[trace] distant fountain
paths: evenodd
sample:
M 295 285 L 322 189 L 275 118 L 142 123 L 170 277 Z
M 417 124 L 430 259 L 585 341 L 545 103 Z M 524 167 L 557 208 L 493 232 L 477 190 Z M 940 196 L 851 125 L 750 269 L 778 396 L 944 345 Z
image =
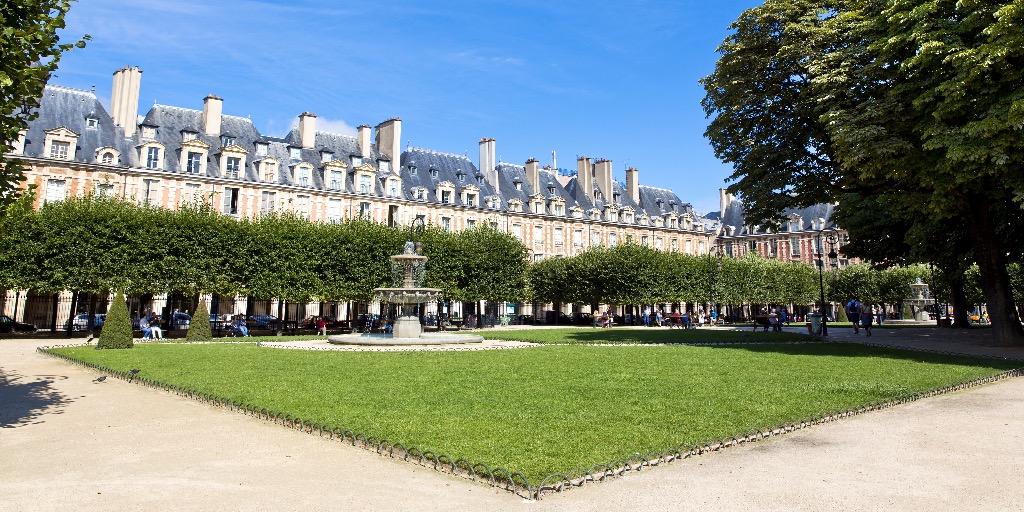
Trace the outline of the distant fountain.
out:
M 435 301 L 441 296 L 442 290 L 422 287 L 427 257 L 417 253 L 420 245 L 410 240 L 405 243 L 403 253 L 391 256 L 393 287 L 373 289 L 375 300 L 385 304 L 396 304 L 399 309 L 399 315 L 394 321 L 391 333 L 337 335 L 328 337 L 328 341 L 333 344 L 384 345 L 446 344 L 482 342 L 483 337 L 476 335 L 441 333 L 423 333 L 419 318 L 419 309 L 422 304 Z
M 917 278 L 915 282 L 910 285 L 912 298 L 905 299 L 903 304 L 912 306 L 914 313 L 914 320 L 919 321 L 930 321 L 929 315 L 925 312 L 924 307 L 934 304 L 934 300 L 930 297 L 930 293 L 928 285 L 922 282 L 921 278 Z

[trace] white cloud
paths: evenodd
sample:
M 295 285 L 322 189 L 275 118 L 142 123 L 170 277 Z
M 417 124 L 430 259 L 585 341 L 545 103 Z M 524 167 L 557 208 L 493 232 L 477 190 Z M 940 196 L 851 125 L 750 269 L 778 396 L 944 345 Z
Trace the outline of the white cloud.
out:
M 352 126 L 345 121 L 340 119 L 334 120 L 321 117 L 317 117 L 316 122 L 316 131 L 321 132 L 353 136 L 357 136 L 357 128 Z M 292 120 L 290 127 L 292 129 L 297 127 L 299 122 L 297 117 Z

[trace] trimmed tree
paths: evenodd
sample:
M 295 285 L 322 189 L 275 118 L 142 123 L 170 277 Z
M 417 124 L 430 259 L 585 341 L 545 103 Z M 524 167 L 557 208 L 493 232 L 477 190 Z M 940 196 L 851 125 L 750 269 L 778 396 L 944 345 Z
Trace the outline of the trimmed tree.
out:
M 134 344 L 133 339 L 132 323 L 130 319 L 126 302 L 123 293 L 119 291 L 116 295 L 114 300 L 107 314 L 97 346 L 98 349 L 118 349 L 133 348 Z
M 205 300 L 200 299 L 197 307 L 192 317 L 186 337 L 187 342 L 209 342 L 212 338 L 210 319 L 209 315 Z

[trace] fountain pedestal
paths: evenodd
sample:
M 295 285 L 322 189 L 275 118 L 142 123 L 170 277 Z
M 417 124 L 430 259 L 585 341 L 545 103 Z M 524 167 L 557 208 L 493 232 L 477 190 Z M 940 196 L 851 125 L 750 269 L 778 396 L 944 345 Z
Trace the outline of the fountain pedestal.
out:
M 441 289 L 420 287 L 424 273 L 426 256 L 416 254 L 412 241 L 406 243 L 404 254 L 391 256 L 395 286 L 391 288 L 375 288 L 374 293 L 375 298 L 382 303 L 398 304 L 399 308 L 399 316 L 394 320 L 391 334 L 361 334 L 329 336 L 328 341 L 333 344 L 387 345 L 436 344 L 467 343 L 482 342 L 483 338 L 477 335 L 441 334 L 423 335 L 418 313 L 418 305 L 438 300 L 442 293 Z

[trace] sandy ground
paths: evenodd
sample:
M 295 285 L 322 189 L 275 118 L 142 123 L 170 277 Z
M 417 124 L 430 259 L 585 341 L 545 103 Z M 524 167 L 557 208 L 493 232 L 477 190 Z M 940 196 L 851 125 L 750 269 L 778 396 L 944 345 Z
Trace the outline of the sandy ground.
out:
M 100 374 L 35 352 L 46 341 L 0 340 L 0 511 L 45 510 L 104 511 L 116 509 L 177 510 L 771 510 L 1024 510 L 1024 379 L 1019 378 L 851 418 L 772 439 L 650 469 L 531 502 L 514 495 L 338 443 L 117 380 L 93 381 Z M 869 341 L 961 352 L 995 353 L 1024 358 L 1024 350 L 989 347 L 983 335 L 935 336 L 936 331 L 878 330 Z M 852 333 L 833 332 L 834 338 L 854 339 Z

